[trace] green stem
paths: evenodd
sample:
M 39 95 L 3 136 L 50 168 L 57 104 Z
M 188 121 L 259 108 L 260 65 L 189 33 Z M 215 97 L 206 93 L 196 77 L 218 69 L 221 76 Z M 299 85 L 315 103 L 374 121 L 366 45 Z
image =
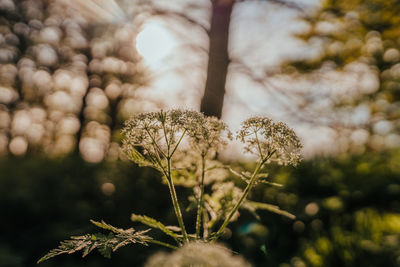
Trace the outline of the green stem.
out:
M 183 218 L 179 204 L 176 193 L 172 177 L 171 176 L 171 161 L 169 157 L 167 159 L 168 166 L 167 173 L 167 179 L 173 205 L 176 216 L 184 239 L 184 242 L 189 242 L 188 236 L 185 227 L 183 220 Z
M 206 210 L 203 210 L 203 238 L 205 241 L 208 237 L 208 231 L 209 233 L 208 224 L 208 216 Z
M 237 211 L 247 196 L 256 179 L 259 172 L 263 164 L 263 161 L 259 161 L 251 177 L 249 182 L 246 187 L 242 195 L 239 200 L 233 208 L 215 235 L 216 237 L 215 239 L 211 241 L 211 243 L 215 242 L 218 238 L 221 235 L 233 216 Z
M 243 202 L 246 198 L 251 188 L 257 179 L 257 176 L 265 162 L 277 151 L 275 150 L 274 150 L 268 154 L 265 158 L 261 158 L 256 167 L 251 177 L 249 182 L 246 187 L 242 195 L 239 200 L 226 218 L 224 222 L 219 229 L 215 234 L 216 238 L 211 241 L 211 243 L 215 242 L 218 238 L 221 235 L 233 216 L 237 211 Z
M 156 141 L 149 131 L 147 130 L 149 129 L 145 129 L 152 141 L 156 151 L 158 150 L 160 154 L 164 157 L 166 157 L 165 153 L 164 153 L 158 145 Z
M 155 157 L 154 159 L 151 155 L 151 153 L 147 148 L 146 150 L 148 154 L 150 159 L 154 162 L 160 167 L 161 171 L 165 176 L 166 174 L 166 172 L 164 166 L 163 167 L 162 162 L 158 154 L 156 153 L 155 152 Z
M 157 244 L 168 248 L 174 249 L 178 249 L 179 248 L 175 246 L 167 243 L 151 239 L 145 239 L 146 242 Z
M 202 155 L 202 166 L 201 173 L 200 190 L 200 194 L 198 202 L 197 210 L 196 227 L 196 239 L 199 239 L 200 235 L 201 218 L 202 212 L 203 203 L 204 187 L 205 168 L 205 157 L 206 156 Z
M 257 131 L 253 132 L 255 133 L 256 141 L 257 141 L 257 145 L 259 152 L 260 158 L 263 158 L 262 150 L 260 144 L 257 133 Z
M 170 146 L 167 136 L 167 132 L 165 128 L 165 124 L 163 121 L 162 125 L 164 134 L 164 139 L 165 137 L 166 144 L 168 148 L 168 156 L 169 154 L 169 150 Z
M 178 222 L 179 225 L 181 229 L 182 234 L 184 238 L 185 242 L 188 242 L 188 239 L 183 220 L 182 215 L 176 193 L 175 189 L 170 172 L 170 161 L 168 158 L 168 170 L 166 171 L 161 164 L 161 163 L 158 162 L 163 174 L 166 178 L 171 197 L 174 209 Z
M 176 145 L 169 156 L 172 157 L 173 153 L 174 154 L 183 138 L 186 133 L 187 130 L 185 129 L 182 134 Z

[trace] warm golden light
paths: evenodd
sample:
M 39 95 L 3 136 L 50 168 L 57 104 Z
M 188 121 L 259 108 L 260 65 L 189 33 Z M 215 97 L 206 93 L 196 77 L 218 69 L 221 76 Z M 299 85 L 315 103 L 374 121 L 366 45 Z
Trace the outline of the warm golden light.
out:
M 158 23 L 152 22 L 154 23 L 148 23 L 136 37 L 136 48 L 139 54 L 143 57 L 146 62 L 150 67 L 157 68 L 161 66 L 163 60 L 168 56 L 175 45 L 175 41 L 169 31 L 165 27 Z

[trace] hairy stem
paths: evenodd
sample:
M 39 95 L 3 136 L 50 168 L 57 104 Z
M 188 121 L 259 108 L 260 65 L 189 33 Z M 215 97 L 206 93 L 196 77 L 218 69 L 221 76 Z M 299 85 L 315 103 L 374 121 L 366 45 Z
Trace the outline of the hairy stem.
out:
M 200 194 L 198 202 L 197 210 L 196 227 L 196 239 L 199 239 L 200 235 L 201 218 L 202 214 L 203 203 L 204 187 L 205 168 L 205 155 L 202 155 L 201 163 L 202 161 L 202 163 L 200 187 Z

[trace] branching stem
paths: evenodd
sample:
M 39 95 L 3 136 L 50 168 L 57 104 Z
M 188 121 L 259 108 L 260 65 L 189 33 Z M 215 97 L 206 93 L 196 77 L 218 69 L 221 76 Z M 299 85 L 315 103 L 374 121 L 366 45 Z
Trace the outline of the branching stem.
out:
M 154 146 L 155 150 L 159 152 L 163 157 L 166 157 L 165 153 L 164 153 L 158 145 L 156 141 L 147 128 L 145 129 L 152 141 L 152 143 Z
M 175 147 L 172 151 L 170 155 L 171 158 L 177 149 L 183 138 L 186 133 L 187 130 L 185 129 L 182 134 Z
M 259 151 L 260 158 L 262 159 L 264 157 L 262 153 L 262 148 L 261 150 L 260 142 L 258 138 L 257 131 L 253 132 L 255 133 L 255 135 L 257 143 L 257 147 Z
M 258 175 L 265 162 L 276 152 L 274 151 L 273 151 L 267 155 L 264 159 L 262 158 L 259 160 L 253 173 L 250 179 L 239 200 L 232 209 L 231 211 L 217 232 L 216 231 L 215 238 L 210 243 L 214 243 L 223 232 L 226 227 L 229 223 L 231 219 L 237 211 L 242 204 L 244 200 L 245 200 L 251 189 L 258 177 Z

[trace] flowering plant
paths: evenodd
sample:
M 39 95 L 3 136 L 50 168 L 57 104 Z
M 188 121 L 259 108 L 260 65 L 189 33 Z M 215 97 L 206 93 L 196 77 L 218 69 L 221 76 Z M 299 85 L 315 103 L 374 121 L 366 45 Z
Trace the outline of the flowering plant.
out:
M 245 144 L 245 151 L 255 154 L 257 158 L 257 164 L 251 174 L 234 170 L 215 159 L 218 151 L 224 148 L 233 137 L 225 123 L 213 117 L 206 117 L 201 113 L 193 111 L 170 110 L 157 112 L 142 113 L 134 116 L 126 122 L 122 132 L 124 136 L 122 150 L 129 159 L 141 166 L 154 168 L 162 174 L 163 179 L 168 186 L 178 226 L 167 226 L 156 220 L 143 215 L 131 214 L 131 220 L 140 222 L 151 228 L 160 230 L 175 240 L 176 244 L 170 244 L 155 240 L 148 235 L 150 229 L 143 231 L 136 231 L 132 228 L 125 230 L 114 227 L 104 222 L 92 221 L 95 225 L 108 231 L 108 235 L 98 234 L 79 236 L 62 242 L 58 248 L 52 250 L 38 261 L 40 262 L 64 253 L 72 253 L 83 249 L 83 257 L 97 248 L 104 256 L 109 257 L 112 251 L 131 243 L 140 243 L 145 245 L 153 243 L 174 249 L 193 241 L 199 241 L 207 243 L 213 243 L 220 238 L 229 223 L 238 217 L 238 208 L 247 208 L 253 210 L 262 208 L 294 219 L 293 215 L 274 206 L 266 203 L 259 203 L 247 200 L 248 195 L 251 189 L 258 184 L 263 183 L 273 186 L 281 186 L 268 180 L 267 174 L 263 172 L 265 166 L 271 162 L 287 165 L 296 165 L 300 159 L 301 144 L 293 130 L 281 122 L 275 123 L 268 118 L 254 117 L 243 122 L 241 130 L 237 134 L 236 138 Z M 195 233 L 188 233 L 182 214 L 180 203 L 175 188 L 177 184 L 193 188 L 193 195 L 190 199 L 192 207 L 196 208 Z M 244 180 L 247 185 L 243 190 L 229 180 L 228 171 Z M 210 192 L 205 192 L 205 185 L 210 185 Z

